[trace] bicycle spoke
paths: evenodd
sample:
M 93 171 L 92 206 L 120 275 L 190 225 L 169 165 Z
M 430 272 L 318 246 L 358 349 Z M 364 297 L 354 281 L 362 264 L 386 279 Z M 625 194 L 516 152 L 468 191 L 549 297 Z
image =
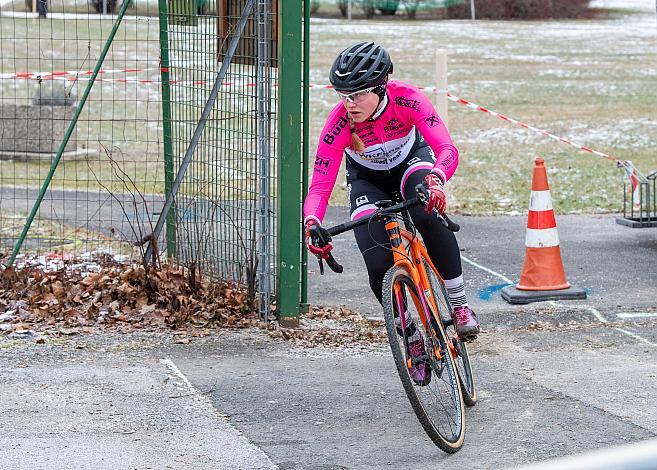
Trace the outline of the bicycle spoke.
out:
M 389 279 L 387 273 L 386 277 L 390 293 L 384 299 L 384 313 L 386 313 L 386 326 L 398 370 L 408 397 L 421 423 L 434 442 L 447 452 L 452 452 L 458 449 L 463 441 L 464 429 L 463 403 L 461 399 L 456 371 L 447 338 L 442 338 L 442 330 L 435 331 L 435 323 L 425 317 L 425 299 L 417 294 L 420 292 L 409 277 L 405 276 Z M 398 335 L 397 327 L 403 322 L 406 328 Z M 410 327 L 410 339 L 406 334 Z
M 469 357 L 466 344 L 457 338 L 454 325 L 450 324 L 444 328 L 449 340 L 453 345 L 456 351 L 454 358 L 457 373 L 461 387 L 465 404 L 472 407 L 476 402 L 476 390 Z M 443 284 L 427 262 L 425 260 L 424 265 L 429 280 L 431 288 L 441 321 L 445 324 L 447 320 L 451 320 L 451 308 L 448 295 Z

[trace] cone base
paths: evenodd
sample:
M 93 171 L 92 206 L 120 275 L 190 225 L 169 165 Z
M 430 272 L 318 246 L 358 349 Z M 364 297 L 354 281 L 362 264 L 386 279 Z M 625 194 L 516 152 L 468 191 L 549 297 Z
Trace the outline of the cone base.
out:
M 580 288 L 572 286 L 566 289 L 558 290 L 540 291 L 536 290 L 530 291 L 517 289 L 515 286 L 507 286 L 501 290 L 501 295 L 504 300 L 511 304 L 526 304 L 534 302 L 554 300 L 567 300 L 586 299 L 586 292 Z

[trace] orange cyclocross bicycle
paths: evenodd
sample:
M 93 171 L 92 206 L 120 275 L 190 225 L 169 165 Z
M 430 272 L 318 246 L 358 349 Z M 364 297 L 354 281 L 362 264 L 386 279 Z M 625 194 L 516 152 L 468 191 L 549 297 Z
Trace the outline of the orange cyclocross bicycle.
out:
M 427 434 L 440 449 L 449 453 L 457 452 L 464 442 L 465 432 L 464 404 L 470 406 L 475 404 L 477 398 L 471 365 L 466 343 L 460 339 L 456 333 L 451 316 L 452 308 L 444 282 L 428 255 L 424 244 L 413 226 L 408 210 L 426 201 L 426 189 L 421 184 L 416 187 L 418 195 L 416 200 L 403 201 L 399 194 L 394 194 L 395 200 L 377 201 L 378 210 L 369 216 L 326 229 L 331 237 L 349 231 L 358 226 L 370 224 L 373 220 L 382 220 L 385 224 L 394 258 L 394 264 L 386 273 L 383 284 L 383 310 L 387 334 L 396 366 L 405 391 L 414 411 Z M 416 326 L 415 331 L 420 331 L 427 355 L 419 358 L 431 367 L 431 380 L 421 385 L 412 380 L 409 371 L 418 358 L 410 356 L 408 326 L 412 321 Z M 449 229 L 456 232 L 461 228 L 444 215 L 436 214 Z M 341 273 L 343 269 L 330 254 L 326 262 L 333 271 Z M 311 227 L 313 239 L 325 244 L 332 240 L 323 238 L 317 227 Z M 322 259 L 319 259 L 321 275 L 323 270 Z

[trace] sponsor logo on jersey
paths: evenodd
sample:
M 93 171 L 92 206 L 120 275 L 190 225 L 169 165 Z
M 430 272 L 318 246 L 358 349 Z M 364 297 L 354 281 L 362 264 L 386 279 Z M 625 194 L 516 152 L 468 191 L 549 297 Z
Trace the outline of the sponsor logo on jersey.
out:
M 323 175 L 327 175 L 329 170 L 330 164 L 330 160 L 322 157 L 320 156 L 316 156 L 314 166 L 314 171 Z
M 357 198 L 356 197 L 355 203 L 357 207 L 369 202 L 368 196 L 364 195 Z
M 393 139 L 367 147 L 364 152 L 357 152 L 350 148 L 346 148 L 346 153 L 357 163 L 367 168 L 375 170 L 387 170 L 401 163 L 409 154 L 413 147 L 416 136 L 414 127 L 411 127 L 410 131 L 400 138 Z
M 420 111 L 419 106 L 420 106 L 420 102 L 418 100 L 410 99 L 403 97 L 400 96 L 395 98 L 395 103 L 399 106 L 408 108 L 413 109 L 417 111 Z
M 369 159 L 373 159 L 377 158 L 386 153 L 383 147 L 384 146 L 379 146 L 369 149 L 367 149 L 363 152 L 358 154 L 361 158 L 371 160 Z
M 341 134 L 342 130 L 347 126 L 348 121 L 345 116 L 341 116 L 338 122 L 334 125 L 332 129 L 323 136 L 323 140 L 326 144 L 331 145 L 335 141 L 335 137 Z
M 400 130 L 404 133 L 406 127 L 404 123 L 395 118 L 390 119 L 384 127 L 384 132 L 386 133 L 386 137 L 389 138 L 396 134 L 400 134 Z
M 448 155 L 441 161 L 440 162 L 440 166 L 441 166 L 445 168 L 449 167 L 454 161 L 456 157 L 456 154 L 452 151 L 450 151 Z
M 432 114 L 432 115 L 425 119 L 425 122 L 432 128 L 440 124 L 441 122 L 440 118 L 435 114 Z

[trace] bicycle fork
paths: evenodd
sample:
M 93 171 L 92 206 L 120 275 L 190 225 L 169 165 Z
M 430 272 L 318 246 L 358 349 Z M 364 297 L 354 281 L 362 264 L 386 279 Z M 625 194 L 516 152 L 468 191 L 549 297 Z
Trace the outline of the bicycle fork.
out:
M 427 297 L 431 297 L 430 292 L 426 292 L 418 278 L 416 269 L 410 269 L 409 272 L 417 293 L 417 300 L 411 291 L 412 301 L 416 304 L 425 331 L 428 333 L 439 328 L 433 315 Z M 391 245 L 395 265 L 413 263 L 413 257 L 404 246 L 400 227 L 396 219 L 385 220 L 385 225 Z M 397 284 L 395 292 L 395 301 L 400 321 L 401 330 L 407 357 L 407 368 L 412 368 L 412 363 L 407 335 L 408 319 L 406 313 L 408 300 L 401 287 Z M 441 350 L 441 345 L 436 342 L 433 334 L 426 334 L 426 348 L 431 351 L 435 361 L 430 361 L 434 364 L 432 368 L 439 377 L 442 372 L 443 356 L 449 346 L 445 344 L 445 350 Z M 435 364 L 440 364 L 440 368 L 436 368 Z M 432 304 L 436 301 L 431 299 Z

